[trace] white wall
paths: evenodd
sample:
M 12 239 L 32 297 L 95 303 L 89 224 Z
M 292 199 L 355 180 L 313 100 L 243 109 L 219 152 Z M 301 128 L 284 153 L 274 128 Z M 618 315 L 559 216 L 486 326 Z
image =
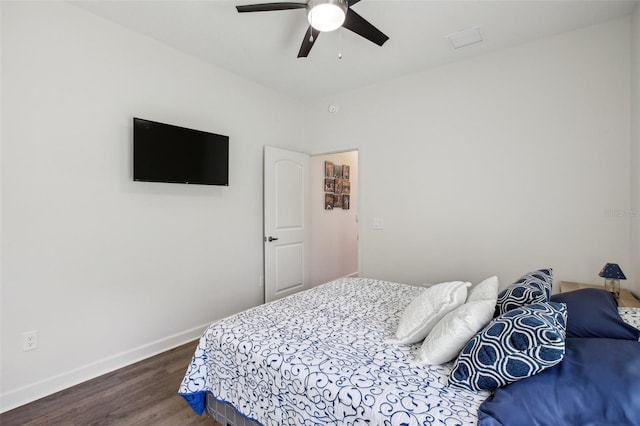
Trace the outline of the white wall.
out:
M 312 152 L 348 144 L 359 147 L 361 275 L 410 283 L 431 283 L 454 279 L 477 281 L 497 273 L 503 287 L 526 272 L 539 267 L 553 267 L 556 279 L 600 283 L 598 272 L 605 263 L 614 261 L 629 270 L 629 218 L 608 216 L 605 209 L 624 209 L 629 205 L 630 49 L 630 27 L 628 18 L 534 42 L 319 101 L 312 105 L 310 113 L 318 117 L 311 133 Z M 339 113 L 330 117 L 321 113 L 329 102 L 340 105 Z M 373 217 L 383 217 L 385 230 L 372 230 Z
M 640 298 L 640 3 L 636 8 L 631 20 L 632 24 L 631 59 L 632 63 L 631 78 L 631 191 L 631 210 L 630 214 L 631 226 L 631 246 L 630 273 L 628 285 L 631 290 Z
M 258 286 L 262 268 L 262 153 L 264 144 L 304 150 L 303 105 L 101 19 L 65 2 L 2 2 L 2 333 L 1 406 L 4 410 L 199 336 L 207 323 L 263 302 L 263 290 Z M 230 187 L 132 182 L 132 116 L 230 135 Z M 39 349 L 21 352 L 20 333 L 35 329 L 39 330 Z
M 324 155 L 312 156 L 310 161 L 311 205 L 311 241 L 310 282 L 312 286 L 318 285 L 340 277 L 357 275 L 358 268 L 358 151 L 352 151 Z M 350 209 L 344 209 L 324 210 L 324 161 L 330 161 L 335 164 L 350 165 Z

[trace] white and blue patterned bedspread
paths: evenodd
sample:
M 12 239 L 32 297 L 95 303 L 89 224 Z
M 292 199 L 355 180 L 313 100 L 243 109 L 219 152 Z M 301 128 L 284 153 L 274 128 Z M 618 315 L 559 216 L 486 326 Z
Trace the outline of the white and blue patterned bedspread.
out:
M 289 297 L 251 309 L 213 324 L 205 331 L 181 385 L 179 392 L 198 414 L 204 411 L 206 393 L 211 393 L 216 399 L 231 403 L 240 413 L 266 426 L 277 425 L 455 425 L 476 423 L 478 407 L 488 394 L 453 389 L 446 386 L 451 364 L 432 366 L 418 364 L 413 357 L 420 344 L 402 345 L 393 340 L 402 311 L 424 288 L 369 279 L 341 279 Z
M 640 329 L 640 308 L 622 307 L 621 309 L 619 306 L 618 311 L 622 319 L 627 323 L 633 326 L 638 329 Z

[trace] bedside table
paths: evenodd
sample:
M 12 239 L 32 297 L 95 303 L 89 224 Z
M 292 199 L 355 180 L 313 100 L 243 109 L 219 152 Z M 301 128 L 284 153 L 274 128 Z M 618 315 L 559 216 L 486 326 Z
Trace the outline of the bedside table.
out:
M 640 300 L 634 297 L 634 296 L 629 290 L 621 288 L 619 297 L 617 298 L 618 306 L 621 307 L 635 307 L 640 308 Z M 596 285 L 573 282 L 564 281 L 560 281 L 560 292 L 568 292 L 586 288 L 594 288 L 604 290 L 604 286 L 600 285 Z

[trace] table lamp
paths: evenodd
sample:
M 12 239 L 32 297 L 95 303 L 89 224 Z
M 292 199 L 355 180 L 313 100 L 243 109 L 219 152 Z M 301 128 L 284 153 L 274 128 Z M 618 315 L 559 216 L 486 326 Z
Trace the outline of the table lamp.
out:
M 625 275 L 620 268 L 618 264 L 611 263 L 607 263 L 602 269 L 599 274 L 599 276 L 605 278 L 605 289 L 610 292 L 616 297 L 618 297 L 620 293 L 620 279 L 626 279 Z

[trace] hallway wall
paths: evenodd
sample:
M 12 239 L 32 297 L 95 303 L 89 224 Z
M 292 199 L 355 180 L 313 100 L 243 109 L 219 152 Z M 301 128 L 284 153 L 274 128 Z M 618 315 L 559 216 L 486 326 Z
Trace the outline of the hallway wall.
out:
M 324 155 L 312 156 L 310 160 L 311 210 L 311 239 L 310 284 L 314 286 L 344 276 L 357 274 L 358 268 L 358 225 L 357 221 L 358 205 L 358 151 L 347 152 Z M 324 164 L 326 160 L 337 164 L 350 166 L 350 206 L 349 210 L 338 208 L 331 210 L 324 210 Z

